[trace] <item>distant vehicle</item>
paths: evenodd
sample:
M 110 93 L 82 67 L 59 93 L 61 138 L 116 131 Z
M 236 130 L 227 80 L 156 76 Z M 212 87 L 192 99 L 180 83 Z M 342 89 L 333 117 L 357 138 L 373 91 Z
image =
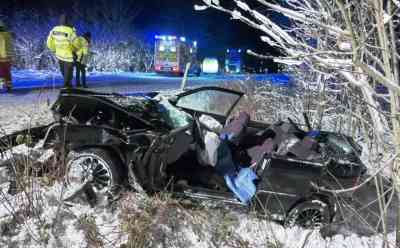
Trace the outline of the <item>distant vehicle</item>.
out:
M 212 74 L 217 74 L 219 71 L 219 63 L 217 58 L 205 58 L 203 61 L 202 65 L 202 69 L 203 73 Z
M 258 57 L 247 54 L 246 49 L 231 49 L 226 49 L 225 58 L 224 69 L 225 73 L 232 74 L 250 73 L 255 74 L 261 74 L 268 73 L 271 68 L 271 62 L 267 60 L 258 58 Z
M 164 73 L 178 75 L 182 76 L 185 71 L 187 63 L 191 62 L 191 67 L 189 73 L 199 75 L 200 73 L 200 67 L 197 60 L 197 42 L 195 41 L 191 42 L 187 41 L 185 37 L 167 36 L 161 36 L 155 35 L 155 43 L 154 64 L 156 73 Z
M 242 50 L 240 49 L 227 49 L 226 53 L 225 62 L 225 72 L 228 73 L 242 73 L 243 67 L 243 61 Z

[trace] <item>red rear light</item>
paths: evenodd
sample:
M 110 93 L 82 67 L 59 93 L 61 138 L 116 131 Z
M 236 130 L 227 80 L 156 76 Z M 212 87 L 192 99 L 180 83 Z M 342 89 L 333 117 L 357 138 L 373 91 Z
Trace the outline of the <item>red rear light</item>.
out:
M 173 67 L 173 71 L 178 71 L 179 70 L 178 67 Z
M 157 65 L 156 64 L 155 69 L 156 71 L 160 71 L 161 70 L 161 66 Z
M 358 176 L 354 178 L 353 181 L 353 185 L 356 186 L 360 183 L 361 176 Z

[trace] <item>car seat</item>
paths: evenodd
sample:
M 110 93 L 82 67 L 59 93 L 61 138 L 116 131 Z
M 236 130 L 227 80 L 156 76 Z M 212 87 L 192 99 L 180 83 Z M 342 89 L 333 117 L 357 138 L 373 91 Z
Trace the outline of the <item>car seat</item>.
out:
M 266 154 L 272 154 L 272 153 L 276 148 L 276 144 L 275 144 L 273 139 L 272 138 L 268 138 L 261 144 L 247 149 L 247 154 L 250 156 L 251 160 L 251 164 L 254 165 L 258 163 L 263 159 Z
M 300 141 L 295 144 L 291 147 L 290 147 L 288 152 L 289 152 L 294 155 L 298 158 L 308 160 L 314 160 L 312 159 L 318 157 L 317 148 L 318 150 L 318 142 L 314 138 L 307 136 Z
M 241 139 L 242 139 L 246 132 L 247 127 L 250 120 L 250 116 L 248 113 L 244 112 L 240 112 L 239 114 L 228 123 L 223 128 L 220 133 L 220 137 L 224 137 L 228 138 L 229 142 L 230 142 L 235 145 L 239 145 L 241 143 Z

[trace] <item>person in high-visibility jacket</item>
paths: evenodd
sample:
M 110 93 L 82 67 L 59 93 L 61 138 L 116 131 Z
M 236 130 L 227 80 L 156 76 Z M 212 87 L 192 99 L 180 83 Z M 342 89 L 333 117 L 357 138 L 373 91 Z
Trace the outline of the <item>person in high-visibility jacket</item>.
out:
M 14 54 L 14 49 L 12 35 L 7 29 L 6 25 L 1 21 L 0 22 L 0 88 L 5 88 L 7 91 L 11 91 L 12 87 L 11 69 L 12 61 Z
M 73 76 L 73 70 L 74 62 L 76 59 L 76 52 L 73 42 L 76 38 L 76 32 L 74 28 L 70 24 L 66 15 L 61 15 L 59 25 L 53 28 L 50 32 L 47 39 L 47 46 L 55 55 L 59 62 L 60 70 L 64 78 L 64 87 L 72 87 L 71 83 Z
M 84 88 L 87 88 L 86 79 L 86 66 L 88 62 L 90 53 L 91 34 L 90 32 L 86 32 L 83 36 L 80 36 L 75 39 L 73 43 L 76 50 L 76 52 L 77 58 L 75 63 L 76 69 L 76 83 L 77 87 L 81 87 L 81 82 Z

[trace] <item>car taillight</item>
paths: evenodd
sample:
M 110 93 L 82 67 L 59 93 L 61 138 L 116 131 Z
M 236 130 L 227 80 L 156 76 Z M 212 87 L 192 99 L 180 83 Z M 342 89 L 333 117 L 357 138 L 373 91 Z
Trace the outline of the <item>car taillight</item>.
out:
M 359 184 L 361 176 L 358 176 L 354 178 L 353 181 L 353 186 L 357 186 Z
M 178 71 L 178 67 L 173 67 L 173 71 Z
M 156 67 L 155 65 L 155 70 L 158 71 L 162 70 L 161 69 L 161 66 L 157 65 Z

